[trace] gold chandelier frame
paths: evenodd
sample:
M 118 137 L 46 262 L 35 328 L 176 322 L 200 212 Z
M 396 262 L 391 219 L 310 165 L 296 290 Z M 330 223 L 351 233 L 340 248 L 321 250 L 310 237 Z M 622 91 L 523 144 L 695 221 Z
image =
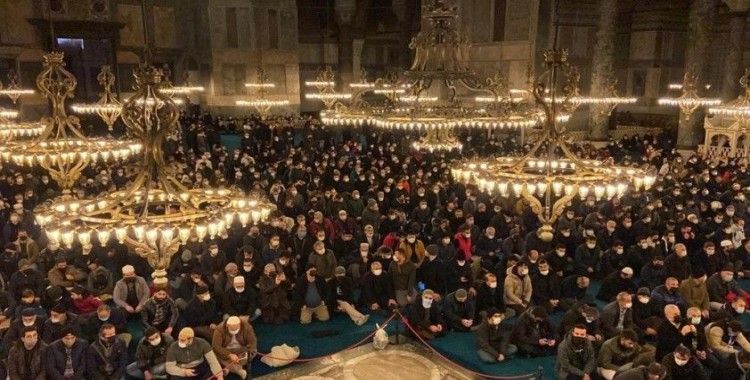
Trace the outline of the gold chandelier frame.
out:
M 114 124 L 119 117 L 122 111 L 122 104 L 113 93 L 111 89 L 115 82 L 115 77 L 109 65 L 103 65 L 97 77 L 98 84 L 104 89 L 99 100 L 95 103 L 80 103 L 74 104 L 70 107 L 74 112 L 82 114 L 96 114 L 102 119 L 107 126 L 109 131 L 112 131 Z

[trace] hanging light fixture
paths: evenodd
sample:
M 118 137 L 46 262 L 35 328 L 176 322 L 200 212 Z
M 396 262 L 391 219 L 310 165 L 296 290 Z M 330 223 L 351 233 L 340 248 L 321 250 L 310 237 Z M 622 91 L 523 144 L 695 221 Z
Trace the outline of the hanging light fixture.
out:
M 556 49 L 558 32 L 556 27 L 553 49 L 544 54 L 545 71 L 535 80 L 532 93 L 536 103 L 543 111 L 545 117 L 540 138 L 534 142 L 529 151 L 521 157 L 506 156 L 483 159 L 472 159 L 461 161 L 450 170 L 455 180 L 476 186 L 480 191 L 525 201 L 541 222 L 537 235 L 544 241 L 551 241 L 554 233 L 553 225 L 575 197 L 585 198 L 591 195 L 600 200 L 622 195 L 629 190 L 649 189 L 655 180 L 655 176 L 637 168 L 614 165 L 608 162 L 581 159 L 574 153 L 566 140 L 566 129 L 560 124 L 560 113 L 568 112 L 577 104 L 579 74 L 567 61 L 567 51 Z M 558 97 L 558 85 L 561 75 L 566 75 L 561 87 L 562 96 Z
M 44 97 L 50 100 L 52 107 L 52 115 L 41 120 L 45 128 L 43 132 L 38 138 L 31 141 L 12 141 L 0 146 L 0 161 L 10 162 L 20 166 L 39 166 L 49 172 L 51 178 L 58 183 L 65 193 L 69 192 L 80 176 L 83 169 L 90 164 L 99 162 L 122 161 L 139 152 L 143 146 L 136 141 L 125 139 L 114 139 L 85 136 L 81 130 L 79 118 L 67 114 L 65 107 L 66 100 L 73 97 L 77 82 L 74 76 L 65 69 L 62 52 L 50 52 L 44 56 L 44 69 L 37 78 L 37 86 Z
M 721 99 L 701 97 L 698 90 L 698 75 L 689 70 L 685 73 L 682 85 L 682 95 L 679 97 L 663 97 L 658 99 L 658 105 L 675 106 L 679 107 L 684 117 L 689 118 L 698 108 L 705 107 L 715 107 L 722 103 Z M 670 89 L 674 88 L 670 84 Z M 678 89 L 675 85 L 674 90 Z
M 750 68 L 746 68 L 744 75 L 739 80 L 743 93 L 737 98 L 723 105 L 714 106 L 708 109 L 709 114 L 723 117 L 734 118 L 737 123 L 744 124 L 748 123 L 750 120 Z
M 77 103 L 70 106 L 74 112 L 82 114 L 96 114 L 104 121 L 107 126 L 109 131 L 113 131 L 113 125 L 120 116 L 122 109 L 122 105 L 112 93 L 111 88 L 115 82 L 115 77 L 109 65 L 103 65 L 97 77 L 97 81 L 103 89 L 100 99 L 95 103 Z
M 49 239 L 59 241 L 68 246 L 76 242 L 85 243 L 97 242 L 103 246 L 113 239 L 127 246 L 146 259 L 156 269 L 166 268 L 178 247 L 194 237 L 200 241 L 217 238 L 235 223 L 243 225 L 264 221 L 276 207 L 258 194 L 245 195 L 239 190 L 224 188 L 188 188 L 171 173 L 164 159 L 163 146 L 166 136 L 176 128 L 178 111 L 173 100 L 161 92 L 163 73 L 150 64 L 150 49 L 147 41 L 144 62 L 135 72 L 136 92 L 122 105 L 122 119 L 130 135 L 143 142 L 143 154 L 137 176 L 126 188 L 91 199 L 70 199 L 63 202 L 48 202 L 35 209 L 36 221 L 46 232 Z M 145 0 L 142 4 L 144 20 L 146 15 Z M 148 35 L 144 24 L 144 36 Z
M 262 64 L 256 68 L 256 81 L 245 83 L 245 87 L 255 93 L 251 100 L 240 100 L 236 101 L 236 105 L 253 107 L 258 113 L 262 120 L 266 119 L 272 108 L 287 106 L 291 103 L 287 99 L 280 100 L 267 98 L 266 93 L 268 90 L 276 87 L 275 83 L 269 82 Z
M 27 96 L 32 95 L 35 93 L 33 89 L 29 89 L 21 88 L 19 82 L 18 76 L 15 70 L 8 71 L 8 80 L 9 82 L 7 87 L 3 89 L 0 83 L 0 95 L 4 95 L 9 97 L 14 104 L 16 104 L 19 98 L 23 96 Z

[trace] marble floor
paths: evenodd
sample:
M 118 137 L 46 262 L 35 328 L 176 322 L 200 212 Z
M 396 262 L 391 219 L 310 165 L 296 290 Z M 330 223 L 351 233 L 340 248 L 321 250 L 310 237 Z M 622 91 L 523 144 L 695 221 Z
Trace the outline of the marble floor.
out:
M 337 354 L 314 363 L 296 365 L 258 378 L 266 380 L 285 380 L 289 379 L 302 380 L 467 380 L 475 378 L 468 372 L 451 363 L 444 360 L 430 351 L 412 341 L 397 345 L 389 345 L 383 350 L 375 350 L 370 343 L 351 350 Z

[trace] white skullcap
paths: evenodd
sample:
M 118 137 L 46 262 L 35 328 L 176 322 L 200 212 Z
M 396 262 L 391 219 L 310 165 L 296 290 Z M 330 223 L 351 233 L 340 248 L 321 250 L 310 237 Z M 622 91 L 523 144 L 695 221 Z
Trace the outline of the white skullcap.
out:
M 131 265 L 126 265 L 122 267 L 122 273 L 125 274 L 134 273 L 135 271 L 134 267 Z

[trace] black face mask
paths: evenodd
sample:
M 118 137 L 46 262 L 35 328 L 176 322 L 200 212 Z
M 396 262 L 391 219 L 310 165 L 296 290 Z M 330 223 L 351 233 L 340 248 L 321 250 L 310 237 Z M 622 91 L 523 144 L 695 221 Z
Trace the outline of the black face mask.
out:
M 572 342 L 573 346 L 577 349 L 581 349 L 585 347 L 586 343 L 586 338 L 582 337 L 574 337 L 576 336 L 572 337 Z

